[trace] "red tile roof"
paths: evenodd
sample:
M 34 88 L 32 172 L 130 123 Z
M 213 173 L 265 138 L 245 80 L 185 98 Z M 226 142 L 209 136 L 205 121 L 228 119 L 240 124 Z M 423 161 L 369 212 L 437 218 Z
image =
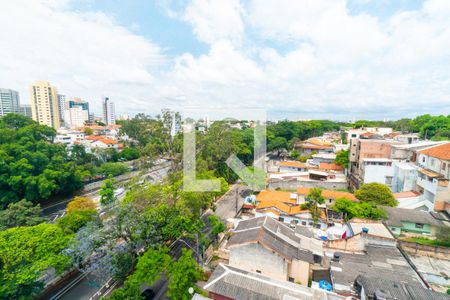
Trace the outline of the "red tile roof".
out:
M 447 143 L 433 147 L 420 151 L 420 153 L 425 155 L 433 157 L 444 160 L 450 160 L 450 143 Z
M 329 163 L 321 162 L 319 165 L 319 169 L 331 170 L 336 171 L 341 171 L 343 170 L 342 166 L 339 165 L 334 163 Z

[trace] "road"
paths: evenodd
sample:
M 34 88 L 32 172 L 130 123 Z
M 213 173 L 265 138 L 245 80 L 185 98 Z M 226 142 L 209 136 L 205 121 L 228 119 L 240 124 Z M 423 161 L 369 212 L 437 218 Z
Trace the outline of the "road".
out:
M 79 300 L 100 299 L 95 295 L 100 291 L 100 296 L 110 292 L 114 287 L 107 285 L 109 278 L 99 278 L 89 274 L 82 274 L 85 276 L 80 276 L 75 278 L 69 282 L 61 289 L 49 296 L 49 299 L 54 300 L 58 299 L 71 300 Z M 150 182 L 158 182 L 167 176 L 169 166 L 143 174 L 142 177 L 146 177 L 146 180 Z M 71 199 L 54 205 L 53 206 L 55 216 L 65 210 L 67 204 Z M 98 196 L 98 190 L 97 191 L 82 195 L 87 196 L 94 197 Z M 125 193 L 124 193 L 118 197 L 120 198 L 124 197 Z
M 76 282 L 66 291 L 62 295 L 50 299 L 54 300 L 58 299 L 69 300 L 96 300 L 108 295 L 118 286 L 108 278 L 101 279 L 88 275 Z M 237 213 L 236 206 L 237 201 L 239 210 L 242 206 L 244 198 L 248 193 L 248 189 L 244 186 L 240 185 L 233 185 L 228 192 L 219 199 L 216 203 L 216 209 L 214 213 L 222 220 L 226 222 L 231 219 L 236 217 Z M 195 243 L 187 240 L 179 239 L 170 246 L 170 255 L 177 260 L 181 255 L 183 248 L 188 248 L 192 250 L 197 259 Z M 154 300 L 167 300 L 166 294 L 168 286 L 168 282 L 165 278 L 161 278 L 151 287 L 156 293 Z M 156 180 L 167 174 L 167 171 L 159 171 L 151 176 Z M 210 209 L 202 215 L 202 219 L 207 223 L 207 218 L 211 213 Z M 208 228 L 204 228 L 203 232 L 209 231 Z
M 226 222 L 231 219 L 236 217 L 237 213 L 241 208 L 243 204 L 245 196 L 250 192 L 247 187 L 239 184 L 234 184 L 226 194 L 222 196 L 220 200 L 216 202 L 216 208 L 214 214 L 218 216 L 222 221 Z
M 66 208 L 68 203 L 73 200 L 73 196 L 69 198 L 64 200 L 57 203 L 49 204 L 51 205 L 44 206 L 42 210 L 44 215 L 52 219 L 64 212 Z M 156 166 L 150 171 L 142 175 L 141 174 L 141 178 L 147 178 L 152 177 L 155 181 L 159 180 L 167 175 L 168 167 L 166 166 Z M 99 189 L 82 194 L 79 196 L 86 197 L 97 197 L 98 195 Z M 133 178 L 120 182 L 123 183 L 132 179 Z

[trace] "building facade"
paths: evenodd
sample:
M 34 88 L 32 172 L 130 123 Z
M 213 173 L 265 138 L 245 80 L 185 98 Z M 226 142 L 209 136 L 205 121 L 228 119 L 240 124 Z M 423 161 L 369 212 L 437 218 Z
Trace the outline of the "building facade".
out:
M 77 127 L 81 127 L 85 125 L 85 123 L 89 121 L 89 103 L 78 98 L 74 98 L 74 100 L 71 100 L 66 103 L 66 108 L 64 114 L 65 125 L 72 128 Z
M 58 129 L 60 126 L 60 118 L 59 107 L 56 88 L 50 85 L 50 83 L 46 81 L 37 81 L 29 87 L 30 94 L 30 98 L 32 114 L 32 118 L 40 124 L 45 125 Z
M 17 91 L 9 89 L 1 89 L 0 87 L 0 117 L 5 115 L 9 113 L 19 113 L 20 108 L 19 105 L 19 94 Z
M 62 123 L 64 123 L 64 117 L 65 110 L 66 96 L 61 94 L 57 94 L 58 102 L 59 111 L 60 121 Z
M 104 97 L 103 102 L 103 120 L 106 126 L 107 125 L 114 125 L 115 123 L 115 107 L 114 102 L 113 102 L 108 98 L 110 97 Z

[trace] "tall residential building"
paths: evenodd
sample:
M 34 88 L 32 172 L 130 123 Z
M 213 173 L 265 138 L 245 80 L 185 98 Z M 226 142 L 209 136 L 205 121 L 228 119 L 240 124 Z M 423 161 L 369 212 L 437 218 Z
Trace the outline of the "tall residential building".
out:
M 1 89 L 0 87 L 0 117 L 5 115 L 9 113 L 19 113 L 19 93 L 16 91 L 9 89 Z
M 50 85 L 50 83 L 46 81 L 37 81 L 30 86 L 30 99 L 33 119 L 41 124 L 58 129 L 60 126 L 60 118 L 58 101 L 56 88 Z
M 25 104 L 21 105 L 20 104 L 19 111 L 18 113 L 22 115 L 27 117 L 32 118 L 32 114 L 31 105 Z
M 103 119 L 105 124 L 108 125 L 114 125 L 115 123 L 115 107 L 114 102 L 113 102 L 108 98 L 110 97 L 104 97 L 103 102 Z
M 84 126 L 87 121 L 88 123 L 89 117 L 89 103 L 79 98 L 74 98 L 73 100 L 67 101 L 65 105 L 64 116 L 64 120 L 67 127 L 80 127 Z
M 64 112 L 65 108 L 66 96 L 61 94 L 57 94 L 58 101 L 59 113 L 60 118 L 60 122 L 63 123 L 64 119 Z

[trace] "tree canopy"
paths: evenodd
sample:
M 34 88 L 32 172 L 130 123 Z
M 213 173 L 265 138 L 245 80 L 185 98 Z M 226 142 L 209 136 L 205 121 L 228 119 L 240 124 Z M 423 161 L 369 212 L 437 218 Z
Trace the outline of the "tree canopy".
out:
M 30 297 L 35 294 L 42 288 L 42 284 L 37 280 L 42 276 L 44 272 L 50 268 L 55 269 L 57 273 L 62 271 L 68 264 L 70 259 L 62 253 L 70 241 L 71 237 L 64 234 L 62 230 L 56 225 L 43 223 L 35 226 L 11 228 L 0 232 L 0 298 L 9 299 L 18 299 L 21 297 Z
M 378 183 L 369 183 L 361 185 L 363 186 L 355 192 L 355 196 L 361 201 L 371 203 L 377 205 L 396 206 L 398 203 L 391 191 L 386 185 Z
M 374 220 L 383 219 L 387 217 L 385 211 L 377 207 L 375 204 L 367 202 L 354 202 L 345 198 L 340 199 L 336 199 L 335 203 L 332 208 L 334 211 L 341 212 L 345 213 L 345 219 L 348 220 L 354 218 L 372 219 Z
M 9 204 L 7 209 L 0 211 L 0 230 L 2 230 L 13 227 L 22 226 L 33 226 L 43 222 L 44 218 L 41 216 L 42 210 L 39 205 L 34 205 L 30 202 L 24 199 L 18 202 Z
M 30 201 L 37 201 L 48 198 L 56 193 L 69 193 L 82 187 L 83 169 L 70 159 L 64 145 L 51 143 L 56 134 L 54 129 L 37 123 L 29 118 L 14 114 L 9 114 L 0 118 L 0 206 L 6 207 L 10 203 L 24 198 Z

